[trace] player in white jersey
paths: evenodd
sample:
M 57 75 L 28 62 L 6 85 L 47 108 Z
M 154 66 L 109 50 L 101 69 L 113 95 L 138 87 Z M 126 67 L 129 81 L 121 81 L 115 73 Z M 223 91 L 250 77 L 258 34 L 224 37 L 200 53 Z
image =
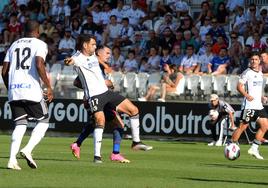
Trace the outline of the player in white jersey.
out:
M 237 142 L 243 132 L 249 125 L 250 121 L 256 121 L 259 126 L 259 128 L 255 136 L 255 138 L 251 147 L 248 151 L 248 155 L 249 154 L 259 159 L 264 159 L 259 153 L 259 146 L 262 142 L 265 133 L 266 133 L 268 126 L 268 116 L 262 104 L 262 101 L 267 101 L 267 97 L 262 96 L 263 92 L 263 74 L 260 69 L 260 56 L 257 54 L 252 54 L 250 61 L 250 67 L 244 71 L 241 75 L 239 82 L 237 86 L 237 90 L 244 96 L 244 100 L 242 106 L 242 111 L 240 119 L 240 123 L 239 128 L 235 130 L 232 136 L 232 142 Z
M 153 148 L 144 144 L 140 141 L 139 130 L 139 111 L 137 107 L 129 100 L 120 95 L 109 90 L 108 89 L 101 71 L 98 60 L 95 54 L 96 45 L 96 41 L 94 37 L 89 35 L 80 35 L 78 39 L 77 46 L 78 52 L 68 60 L 66 60 L 66 64 L 74 64 L 80 80 L 83 86 L 85 95 L 90 100 L 92 113 L 93 112 L 96 124 L 96 127 L 93 134 L 94 138 L 94 162 L 98 163 L 102 163 L 101 154 L 101 146 L 103 131 L 105 123 L 105 117 L 103 111 L 105 105 L 109 103 L 116 107 L 116 110 L 120 112 L 125 113 L 130 116 L 130 122 L 132 131 L 132 135 L 133 139 L 132 148 L 135 149 L 142 147 L 148 150 Z M 111 51 L 108 47 L 104 47 L 104 48 L 98 51 L 100 61 L 107 62 L 111 55 Z
M 53 99 L 52 89 L 48 78 L 46 74 L 45 66 L 44 62 L 48 51 L 46 43 L 38 39 L 39 35 L 39 24 L 35 21 L 29 21 L 25 27 L 26 37 L 19 39 L 12 44 L 10 48 L 9 48 L 5 57 L 2 72 L 2 76 L 8 91 L 8 97 L 13 119 L 15 126 L 15 128 L 12 134 L 10 154 L 9 162 L 7 167 L 10 169 L 21 170 L 16 158 L 16 156 L 19 151 L 22 139 L 27 128 L 28 120 L 36 121 L 37 123 L 33 130 L 29 141 L 26 146 L 22 149 L 20 151 L 21 156 L 27 160 L 28 165 L 32 168 L 37 168 L 37 166 L 31 155 L 32 151 L 44 136 L 49 125 L 48 120 L 48 109 L 44 97 L 45 96 L 49 102 Z M 46 93 L 43 93 L 40 83 L 40 77 L 47 89 Z

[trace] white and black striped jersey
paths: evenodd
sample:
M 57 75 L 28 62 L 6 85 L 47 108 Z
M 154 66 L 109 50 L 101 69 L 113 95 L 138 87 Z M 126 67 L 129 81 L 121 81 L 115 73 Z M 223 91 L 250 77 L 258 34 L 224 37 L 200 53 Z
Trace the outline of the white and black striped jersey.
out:
M 245 97 L 242 104 L 242 109 L 252 109 L 259 110 L 264 108 L 262 104 L 262 99 L 261 101 L 263 90 L 263 73 L 260 71 L 255 71 L 250 68 L 247 68 L 241 75 L 239 81 L 240 83 L 244 84 L 245 89 L 249 95 L 253 97 L 254 98 L 252 101 L 248 101 Z
M 8 95 L 9 101 L 26 100 L 38 102 L 42 101 L 43 95 L 42 89 L 40 85 L 40 79 L 39 74 L 37 70 L 36 63 L 36 56 L 43 58 L 45 62 L 45 60 L 48 50 L 46 43 L 36 38 L 21 38 L 14 42 L 8 50 L 6 55 L 4 61 L 10 63 L 9 76 L 8 91 Z
M 90 56 L 86 56 L 81 53 L 82 52 L 77 51 L 72 57 L 74 61 L 75 65 L 75 70 L 77 71 L 79 78 L 80 79 L 84 90 L 84 94 L 86 98 L 89 98 L 103 93 L 107 91 L 108 87 L 106 86 L 102 71 L 99 64 L 98 60 L 95 54 Z
M 213 109 L 218 111 L 220 115 L 221 114 L 225 114 L 234 113 L 234 110 L 230 104 L 224 101 L 220 100 L 219 99 L 219 103 L 217 107 L 212 107 L 211 103 L 210 105 L 209 103 L 209 109 Z

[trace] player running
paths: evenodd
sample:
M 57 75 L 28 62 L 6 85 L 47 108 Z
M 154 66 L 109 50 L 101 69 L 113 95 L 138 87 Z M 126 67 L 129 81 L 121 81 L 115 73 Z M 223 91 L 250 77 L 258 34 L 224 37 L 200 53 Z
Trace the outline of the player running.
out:
M 49 102 L 53 99 L 52 89 L 48 78 L 47 77 L 44 63 L 48 51 L 47 44 L 37 38 L 39 37 L 39 24 L 35 21 L 28 21 L 25 26 L 26 37 L 19 39 L 12 44 L 10 48 L 9 48 L 5 57 L 2 72 L 2 76 L 8 91 L 8 98 L 12 113 L 12 115 L 15 126 L 11 139 L 11 143 L 10 156 L 7 168 L 17 170 L 22 170 L 18 163 L 16 156 L 19 151 L 22 140 L 27 128 L 28 120 L 35 120 L 37 123 L 26 146 L 22 149 L 20 151 L 21 156 L 26 159 L 28 165 L 32 168 L 38 168 L 31 154 L 36 145 L 40 142 L 49 126 L 48 110 L 40 83 L 40 77 L 43 82 L 47 90 L 45 96 Z
M 244 100 L 242 106 L 242 111 L 240 119 L 240 123 L 239 128 L 235 130 L 232 136 L 232 142 L 237 142 L 242 134 L 248 127 L 250 122 L 255 121 L 258 123 L 259 127 L 254 139 L 253 143 L 247 153 L 258 159 L 264 159 L 259 153 L 259 145 L 261 145 L 264 136 L 267 130 L 268 126 L 268 116 L 262 104 L 262 101 L 267 101 L 267 97 L 262 97 L 263 91 L 263 74 L 260 69 L 260 56 L 256 53 L 251 56 L 249 68 L 244 71 L 241 75 L 239 82 L 237 86 L 237 90 L 244 96 Z

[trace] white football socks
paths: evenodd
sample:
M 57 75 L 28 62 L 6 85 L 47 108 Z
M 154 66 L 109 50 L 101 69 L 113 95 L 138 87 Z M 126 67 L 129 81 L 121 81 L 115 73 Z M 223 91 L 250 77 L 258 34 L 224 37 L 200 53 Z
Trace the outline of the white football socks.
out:
M 93 135 L 94 141 L 94 156 L 97 156 L 101 157 L 101 148 L 102 140 L 103 132 L 103 128 L 95 128 L 94 131 Z
M 130 122 L 132 134 L 132 140 L 135 142 L 140 142 L 140 129 L 139 131 L 140 124 L 139 119 L 139 115 L 135 115 L 137 116 L 130 117 Z
M 12 162 L 16 163 L 17 161 L 16 156 L 19 151 L 21 143 L 21 142 L 26 131 L 27 127 L 26 125 L 16 125 L 16 126 L 12 134 L 11 140 L 10 157 L 9 161 Z
M 31 134 L 30 140 L 29 140 L 27 144 L 22 150 L 27 151 L 25 152 L 31 153 L 34 148 L 41 140 L 45 135 L 46 132 L 49 126 L 49 123 L 47 123 L 39 122 L 33 130 Z

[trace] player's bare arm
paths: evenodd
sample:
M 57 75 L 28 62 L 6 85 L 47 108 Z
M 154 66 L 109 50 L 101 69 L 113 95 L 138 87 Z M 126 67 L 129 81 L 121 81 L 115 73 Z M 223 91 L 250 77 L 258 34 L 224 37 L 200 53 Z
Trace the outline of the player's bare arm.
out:
M 44 95 L 47 99 L 47 101 L 51 102 L 53 98 L 53 93 L 51 85 L 46 73 L 44 62 L 44 59 L 42 57 L 36 56 L 36 64 L 37 70 L 41 79 L 42 80 L 44 84 L 47 89 L 47 90 L 44 94 Z
M 4 62 L 3 64 L 2 73 L 2 77 L 5 85 L 8 90 L 8 75 L 10 64 L 9 62 Z
M 239 93 L 240 93 L 245 97 L 247 97 L 245 98 L 249 101 L 252 101 L 254 98 L 247 93 L 244 88 L 244 84 L 243 84 L 239 82 L 237 86 L 237 89 Z

